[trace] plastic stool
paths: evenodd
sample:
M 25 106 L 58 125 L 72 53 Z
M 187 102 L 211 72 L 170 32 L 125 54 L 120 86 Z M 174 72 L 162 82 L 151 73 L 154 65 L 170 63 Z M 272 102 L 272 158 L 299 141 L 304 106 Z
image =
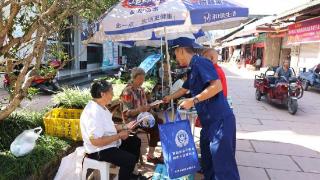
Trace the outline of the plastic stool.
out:
M 99 161 L 85 157 L 83 162 L 82 175 L 82 180 L 86 180 L 86 176 L 87 172 L 88 169 L 92 169 L 99 170 L 100 172 L 100 179 L 103 180 L 109 180 L 109 176 L 110 174 L 114 174 L 117 176 L 113 179 L 116 180 L 118 180 L 119 168 L 120 167 L 110 168 L 110 166 L 111 164 L 107 162 L 103 161 Z

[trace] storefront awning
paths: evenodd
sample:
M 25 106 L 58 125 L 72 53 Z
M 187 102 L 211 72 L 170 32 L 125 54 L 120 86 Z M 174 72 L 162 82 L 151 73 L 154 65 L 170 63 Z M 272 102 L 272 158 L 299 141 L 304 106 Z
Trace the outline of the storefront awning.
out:
M 250 42 L 252 40 L 256 38 L 257 37 L 243 37 L 245 38 L 240 38 L 233 40 L 229 42 L 224 43 L 223 46 L 223 47 L 236 46 L 242 44 L 246 44 Z
M 264 34 L 258 34 L 260 35 L 255 38 L 249 41 L 248 44 L 262 43 L 266 41 L 266 33 L 262 33 Z

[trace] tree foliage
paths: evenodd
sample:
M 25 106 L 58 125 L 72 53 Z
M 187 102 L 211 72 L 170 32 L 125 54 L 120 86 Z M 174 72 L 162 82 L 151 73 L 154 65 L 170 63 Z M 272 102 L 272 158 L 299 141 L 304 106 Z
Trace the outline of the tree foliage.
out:
M 47 44 L 50 38 L 58 39 L 60 32 L 67 28 L 80 28 L 80 24 L 71 24 L 68 20 L 70 17 L 77 16 L 84 18 L 92 22 L 108 9 L 118 2 L 118 0 L 0 0 L 0 71 L 11 75 L 15 66 L 20 64 L 22 68 L 12 84 L 12 97 L 10 103 L 1 109 L 0 114 L 0 121 L 7 117 L 14 111 L 25 97 L 27 97 L 28 90 L 32 81 L 40 72 L 40 66 L 43 59 Z M 64 58 L 63 54 L 56 51 L 51 54 L 57 58 Z

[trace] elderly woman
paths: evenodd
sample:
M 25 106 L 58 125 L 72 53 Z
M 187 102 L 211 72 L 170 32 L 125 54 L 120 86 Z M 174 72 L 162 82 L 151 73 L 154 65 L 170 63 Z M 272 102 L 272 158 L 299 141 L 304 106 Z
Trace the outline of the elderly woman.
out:
M 158 124 L 162 124 L 162 120 L 156 116 L 156 114 L 152 111 L 150 106 L 148 104 L 146 95 L 142 87 L 141 87 L 145 79 L 145 73 L 143 69 L 139 68 L 133 68 L 131 74 L 131 78 L 132 82 L 128 84 L 121 94 L 121 99 L 123 103 L 123 112 L 125 119 L 129 122 L 135 120 L 139 113 L 144 112 L 151 112 L 155 116 L 156 122 L 155 126 L 151 128 L 142 128 L 150 134 L 149 149 L 147 156 L 147 161 L 155 164 L 163 162 L 162 158 L 158 158 L 154 157 L 155 148 L 160 140 L 159 135 Z
M 112 114 L 105 106 L 111 102 L 113 95 L 113 90 L 111 84 L 104 80 L 97 80 L 91 86 L 91 93 L 93 100 L 88 103 L 81 114 L 80 121 L 80 125 L 82 136 L 84 143 L 84 147 L 88 157 L 96 160 L 109 162 L 120 167 L 119 176 L 119 180 L 124 180 L 137 179 L 137 176 L 132 174 L 132 173 L 140 155 L 140 149 L 141 143 L 140 139 L 135 136 L 129 136 L 130 131 L 137 125 L 133 122 L 127 124 L 115 125 L 112 120 Z

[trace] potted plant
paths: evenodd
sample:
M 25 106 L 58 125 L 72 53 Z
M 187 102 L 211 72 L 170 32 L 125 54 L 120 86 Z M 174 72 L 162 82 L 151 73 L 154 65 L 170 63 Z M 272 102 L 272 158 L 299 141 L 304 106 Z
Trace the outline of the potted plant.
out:
M 52 135 L 60 137 L 65 137 L 70 138 L 77 141 L 82 139 L 80 128 L 80 117 L 83 109 L 86 105 L 92 98 L 89 89 L 69 88 L 64 88 L 63 91 L 53 96 L 53 101 L 56 105 L 55 104 L 56 108 L 54 108 L 50 111 L 44 116 L 44 121 L 46 133 Z

